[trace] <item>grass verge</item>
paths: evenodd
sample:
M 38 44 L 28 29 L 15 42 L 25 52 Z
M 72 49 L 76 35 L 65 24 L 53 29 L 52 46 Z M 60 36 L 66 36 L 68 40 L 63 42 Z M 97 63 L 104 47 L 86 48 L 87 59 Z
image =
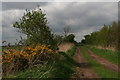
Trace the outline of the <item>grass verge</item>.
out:
M 119 58 L 118 57 L 119 55 L 117 51 L 108 50 L 100 49 L 90 46 L 87 47 L 95 54 L 101 57 L 102 57 L 107 60 L 114 64 L 118 64 L 116 65 L 120 64 L 118 63 L 119 59 L 118 61 Z
M 82 46 L 80 47 L 84 57 L 88 62 L 91 68 L 102 78 L 118 78 L 118 73 L 113 71 L 108 70 L 110 69 L 105 69 L 102 65 L 95 61 L 89 56 L 87 55 L 86 51 L 86 47 L 84 46 Z

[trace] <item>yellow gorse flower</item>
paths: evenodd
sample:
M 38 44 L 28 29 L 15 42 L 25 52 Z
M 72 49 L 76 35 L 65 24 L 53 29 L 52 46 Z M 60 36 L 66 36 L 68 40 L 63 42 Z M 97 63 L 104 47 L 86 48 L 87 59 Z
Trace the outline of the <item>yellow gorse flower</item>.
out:
M 38 53 L 33 52 L 35 53 L 32 53 L 32 55 L 36 55 Z
M 44 44 L 42 45 L 38 45 L 34 47 L 33 48 L 33 44 L 32 46 L 22 47 L 21 50 L 19 50 L 12 49 L 6 50 L 2 52 L 6 54 L 3 54 L 1 59 L 3 60 L 2 63 L 9 63 L 13 61 L 15 60 L 13 59 L 22 58 L 23 58 L 28 60 L 32 57 L 30 56 L 35 57 L 37 56 L 34 56 L 40 54 L 41 57 L 41 53 L 45 53 L 43 54 L 50 53 L 56 53 L 51 49 L 50 49 Z M 50 45 L 49 44 L 49 46 L 50 46 Z

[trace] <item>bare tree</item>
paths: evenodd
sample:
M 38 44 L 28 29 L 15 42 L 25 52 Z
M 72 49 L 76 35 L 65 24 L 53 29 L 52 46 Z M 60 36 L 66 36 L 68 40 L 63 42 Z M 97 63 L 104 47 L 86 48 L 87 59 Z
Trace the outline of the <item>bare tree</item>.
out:
M 70 26 L 66 26 L 68 27 L 64 27 L 64 37 L 66 37 L 70 31 Z

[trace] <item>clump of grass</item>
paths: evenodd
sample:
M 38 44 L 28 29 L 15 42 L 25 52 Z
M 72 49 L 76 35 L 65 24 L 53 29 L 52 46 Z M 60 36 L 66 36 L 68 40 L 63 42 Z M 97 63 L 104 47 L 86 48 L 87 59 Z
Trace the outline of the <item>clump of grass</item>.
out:
M 102 78 L 118 78 L 118 73 L 113 71 L 108 70 L 110 69 L 105 69 L 102 65 L 95 61 L 89 56 L 88 56 L 86 52 L 86 48 L 83 46 L 81 47 L 80 47 L 84 57 L 89 63 L 90 67 Z
M 30 69 L 27 69 L 15 74 L 16 75 L 12 75 L 8 77 L 10 78 L 47 78 L 51 76 L 50 71 L 52 71 L 53 67 L 53 64 L 42 64 L 44 65 L 39 65 L 35 66 Z
M 73 46 L 72 49 L 69 50 L 64 54 L 63 55 L 61 58 L 61 62 L 60 60 L 56 65 L 55 64 L 56 68 L 55 72 L 53 72 L 56 78 L 70 78 L 70 77 L 74 72 L 74 66 L 75 68 L 74 63 L 72 57 L 74 54 L 76 50 L 76 46 Z M 57 73 L 57 74 L 56 75 L 56 73 Z
M 76 46 L 73 46 L 72 49 L 69 50 L 65 53 L 70 57 L 71 57 L 75 54 L 76 48 Z

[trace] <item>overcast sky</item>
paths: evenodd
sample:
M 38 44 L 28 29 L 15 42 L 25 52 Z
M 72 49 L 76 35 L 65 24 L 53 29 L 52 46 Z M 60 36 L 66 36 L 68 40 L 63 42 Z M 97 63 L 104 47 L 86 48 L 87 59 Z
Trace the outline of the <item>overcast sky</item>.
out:
M 83 39 L 83 36 L 90 33 L 98 30 L 105 24 L 106 24 L 110 25 L 113 21 L 117 21 L 118 19 L 118 3 L 116 2 L 62 2 L 56 3 L 58 2 L 24 2 L 3 2 L 2 5 L 2 38 L 3 36 L 2 40 L 4 40 L 13 44 L 16 42 L 16 39 L 19 39 L 20 35 L 21 36 L 25 37 L 25 35 L 17 32 L 17 29 L 13 28 L 12 25 L 15 21 L 17 21 L 22 17 L 24 12 L 25 12 L 25 9 L 29 9 L 30 10 L 34 9 L 39 5 L 46 14 L 47 18 L 49 22 L 49 25 L 53 32 L 57 34 L 63 34 L 63 29 L 64 27 L 69 25 L 71 29 L 70 33 L 72 33 L 76 36 L 75 39 L 76 41 L 80 42 L 81 39 Z

